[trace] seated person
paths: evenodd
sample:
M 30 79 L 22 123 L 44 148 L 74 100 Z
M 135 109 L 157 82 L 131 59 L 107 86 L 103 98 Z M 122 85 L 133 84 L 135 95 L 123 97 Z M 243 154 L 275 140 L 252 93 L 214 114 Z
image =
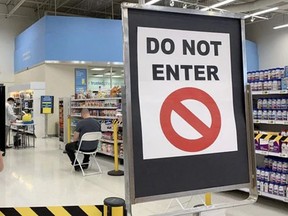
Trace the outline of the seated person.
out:
M 78 148 L 79 146 L 79 142 L 81 139 L 82 135 L 88 132 L 97 132 L 101 131 L 101 126 L 99 122 L 92 118 L 91 117 L 88 109 L 87 108 L 83 108 L 81 112 L 81 116 L 83 119 L 78 122 L 73 136 L 73 142 L 69 143 L 66 144 L 65 149 L 69 158 L 70 158 L 72 166 L 75 160 L 75 152 Z M 90 155 L 84 155 L 83 164 L 85 163 L 86 164 L 82 166 L 83 170 L 88 168 L 89 159 Z M 76 172 L 77 171 L 81 170 L 79 166 L 80 165 L 76 166 L 75 167 Z

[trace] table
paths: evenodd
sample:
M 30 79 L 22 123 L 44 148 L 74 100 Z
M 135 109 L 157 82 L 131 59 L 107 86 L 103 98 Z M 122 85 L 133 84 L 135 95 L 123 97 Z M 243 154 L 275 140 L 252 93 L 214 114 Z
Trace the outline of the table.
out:
M 17 148 L 19 147 L 35 147 L 35 124 L 33 123 L 24 124 L 26 123 L 20 123 L 16 122 L 18 123 L 13 123 L 10 125 L 16 127 L 16 135 L 13 137 L 18 136 L 19 136 L 21 140 L 19 144 L 21 145 L 15 146 L 14 143 L 14 139 L 13 141 L 13 145 Z M 30 144 L 30 138 L 32 135 L 32 142 L 33 140 L 32 146 Z

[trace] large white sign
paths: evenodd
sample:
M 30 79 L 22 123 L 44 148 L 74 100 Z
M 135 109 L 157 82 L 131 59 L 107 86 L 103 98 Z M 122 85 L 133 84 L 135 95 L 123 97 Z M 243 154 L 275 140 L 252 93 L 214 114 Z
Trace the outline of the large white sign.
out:
M 233 104 L 231 69 L 230 42 L 229 34 L 152 28 L 138 27 L 137 35 L 138 39 L 138 71 L 139 93 L 143 148 L 143 159 L 150 159 L 219 153 L 237 151 L 237 140 Z

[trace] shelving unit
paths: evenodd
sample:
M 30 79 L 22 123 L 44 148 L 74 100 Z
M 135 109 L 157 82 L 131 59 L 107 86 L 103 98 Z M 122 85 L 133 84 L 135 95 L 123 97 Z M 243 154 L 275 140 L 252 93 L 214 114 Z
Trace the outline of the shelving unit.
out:
M 288 122 L 287 110 L 288 106 L 288 90 L 275 90 L 273 91 L 260 91 L 252 92 L 253 104 L 253 110 L 255 134 L 255 151 L 257 155 L 257 173 L 261 173 L 262 175 L 257 174 L 257 183 L 259 195 L 286 202 L 288 202 L 287 192 L 288 182 L 288 150 L 286 153 L 286 147 L 283 148 L 288 140 L 288 134 L 286 134 Z M 270 164 L 267 165 L 267 161 L 273 161 L 273 166 Z M 266 176 L 263 178 L 263 172 Z
M 29 82 L 31 83 L 22 84 L 8 87 L 8 91 L 9 95 L 15 99 L 17 108 L 14 108 L 14 110 L 15 114 L 20 116 L 22 111 L 25 111 L 26 113 L 30 113 L 35 124 L 35 133 L 36 137 L 44 137 L 45 133 L 45 120 L 44 115 L 40 114 L 40 99 L 41 95 L 45 95 L 45 83 L 43 82 Z M 17 129 L 15 128 L 11 128 L 15 130 Z M 30 133 L 34 133 L 31 130 Z
M 71 129 L 72 135 L 74 130 L 77 123 L 80 119 L 81 115 L 80 114 L 82 108 L 86 108 L 89 109 L 91 117 L 97 119 L 101 124 L 101 129 L 103 136 L 98 146 L 98 152 L 105 155 L 109 156 L 114 157 L 113 123 L 113 120 L 117 120 L 118 117 L 116 115 L 121 109 L 121 97 L 108 97 L 106 98 L 101 98 L 79 99 L 71 99 L 70 103 L 71 107 L 70 106 L 71 125 Z M 119 150 L 118 154 L 120 159 L 123 159 L 123 152 L 122 129 L 122 125 L 120 125 L 118 132 L 118 140 Z
M 68 143 L 68 121 L 67 121 L 69 113 L 70 102 L 70 98 L 68 97 L 62 97 L 64 98 L 59 98 L 59 125 L 58 127 L 59 141 L 64 143 L 61 143 L 60 145 L 60 149 L 64 149 L 64 144 Z

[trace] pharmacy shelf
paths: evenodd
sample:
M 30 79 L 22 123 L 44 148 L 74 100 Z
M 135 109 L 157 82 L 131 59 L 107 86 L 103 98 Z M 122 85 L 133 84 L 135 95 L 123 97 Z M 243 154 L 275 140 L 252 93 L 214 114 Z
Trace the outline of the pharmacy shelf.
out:
M 113 109 L 114 110 L 119 108 L 115 107 L 109 107 L 101 106 L 103 107 L 91 106 L 73 106 L 70 108 L 74 109 L 72 108 L 77 109 L 81 109 L 85 108 L 90 109 Z
M 121 97 L 111 97 L 113 98 L 109 97 L 111 98 L 96 98 L 82 99 L 73 99 L 71 100 L 72 102 L 77 101 L 89 101 L 102 100 L 100 101 L 107 100 L 121 100 Z
M 252 95 L 264 95 L 279 94 L 287 94 L 288 92 L 288 90 L 266 90 L 262 91 L 252 91 Z
M 284 120 L 262 120 L 254 119 L 253 122 L 255 124 L 277 124 L 284 125 L 288 125 L 288 121 L 286 120 L 282 121 Z
M 272 156 L 284 158 L 288 158 L 288 155 L 286 154 L 272 152 L 260 150 L 255 150 L 255 153 L 258 154 L 266 156 Z
M 101 139 L 100 141 L 108 143 L 114 144 L 114 141 L 113 140 Z M 118 140 L 118 143 L 123 143 L 123 141 L 122 140 Z

